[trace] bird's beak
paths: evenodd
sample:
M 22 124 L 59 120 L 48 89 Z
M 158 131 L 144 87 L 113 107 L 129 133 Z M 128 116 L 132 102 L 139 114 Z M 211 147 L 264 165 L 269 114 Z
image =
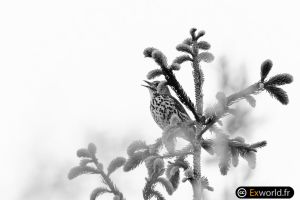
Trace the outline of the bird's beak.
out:
M 152 83 L 146 80 L 142 80 L 150 86 L 151 84 Z
M 152 87 L 151 82 L 145 80 L 143 81 L 149 85 L 141 85 L 152 90 L 156 90 Z

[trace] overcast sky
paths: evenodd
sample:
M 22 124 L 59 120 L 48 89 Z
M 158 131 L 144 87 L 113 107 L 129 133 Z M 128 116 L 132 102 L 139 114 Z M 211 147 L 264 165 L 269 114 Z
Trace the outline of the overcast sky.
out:
M 254 175 L 247 184 L 252 185 L 286 185 L 294 187 L 296 200 L 299 187 L 299 157 L 296 153 L 299 149 L 299 130 L 298 126 L 299 106 L 299 88 L 298 77 L 300 57 L 299 1 L 245 1 L 209 1 L 139 0 L 81 1 L 73 0 L 31 1 L 0 1 L 0 146 L 1 158 L 0 177 L 1 199 L 21 199 L 22 193 L 28 182 L 32 182 L 32 172 L 37 168 L 38 158 L 54 167 L 62 165 L 68 168 L 76 164 L 75 151 L 94 139 L 88 135 L 98 133 L 101 137 L 111 139 L 112 157 L 118 155 L 113 153 L 115 144 L 123 144 L 124 149 L 116 149 L 124 155 L 130 140 L 126 140 L 128 135 L 134 139 L 144 139 L 151 142 L 162 133 L 154 123 L 149 112 L 149 96 L 147 91 L 140 86 L 147 72 L 157 66 L 154 62 L 142 56 L 143 48 L 153 46 L 163 51 L 171 61 L 179 53 L 175 51 L 175 46 L 188 36 L 189 28 L 195 27 L 206 31 L 205 39 L 211 43 L 212 47 L 210 51 L 215 55 L 215 63 L 202 65 L 206 74 L 205 90 L 205 105 L 213 103 L 215 93 L 219 91 L 215 84 L 216 78 L 213 71 L 221 57 L 226 56 L 232 68 L 246 66 L 250 82 L 258 81 L 261 62 L 268 58 L 272 60 L 274 64 L 271 74 L 286 72 L 294 76 L 294 83 L 285 87 L 290 97 L 290 104 L 284 107 L 265 93 L 257 97 L 257 106 L 253 111 L 256 116 L 268 117 L 268 121 L 254 131 L 250 141 L 267 140 L 269 146 L 259 151 Z M 220 197 L 220 187 L 236 177 L 221 176 L 216 166 L 209 170 L 203 166 L 204 170 L 215 190 L 211 197 L 215 199 Z M 191 68 L 187 65 L 178 76 L 189 94 L 193 95 Z M 190 186 L 182 183 L 182 188 L 169 199 L 179 199 L 180 195 L 190 194 Z M 141 199 L 141 192 L 134 187 L 125 192 L 129 199 Z M 117 179 L 121 186 L 127 184 L 128 174 L 120 173 Z M 92 186 L 84 189 L 81 199 L 88 198 Z M 137 185 L 143 184 L 145 174 L 141 174 L 135 180 Z M 44 195 L 44 199 L 60 199 L 60 197 Z M 65 181 L 71 185 L 79 182 Z M 83 184 L 86 179 L 82 177 L 80 180 Z M 140 170 L 136 173 L 145 173 Z

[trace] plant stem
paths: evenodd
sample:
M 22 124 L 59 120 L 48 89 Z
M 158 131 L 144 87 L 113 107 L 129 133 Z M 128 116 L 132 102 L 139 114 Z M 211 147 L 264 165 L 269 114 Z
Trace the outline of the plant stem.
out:
M 255 83 L 242 90 L 231 95 L 227 97 L 227 105 L 229 106 L 231 105 L 238 100 L 246 96 L 247 95 L 256 94 L 262 90 L 259 87 L 259 83 Z
M 199 141 L 197 140 L 198 136 L 201 132 L 202 128 L 202 124 L 198 122 L 196 125 L 196 134 L 195 138 L 193 142 L 194 150 L 193 160 L 194 174 L 194 178 L 191 182 L 193 189 L 193 200 L 201 200 L 202 195 L 201 178 L 201 145 Z M 204 80 L 203 73 L 201 69 L 200 68 L 199 61 L 197 57 L 198 56 L 198 52 L 197 41 L 193 41 L 193 46 L 192 44 L 193 52 L 193 61 L 192 65 L 193 69 L 194 84 L 195 88 L 196 108 L 197 115 L 200 117 L 203 115 L 203 95 L 202 88 Z
M 202 195 L 201 182 L 200 178 L 199 180 L 194 179 L 196 180 L 193 180 L 192 184 L 193 192 L 193 200 L 200 200 Z
M 192 64 L 193 70 L 194 83 L 195 87 L 196 108 L 196 110 L 197 114 L 201 117 L 203 113 L 203 97 L 202 88 L 204 80 L 203 73 L 201 69 L 200 68 L 199 62 L 197 57 L 198 55 L 198 48 L 195 46 L 197 45 L 196 41 L 194 41 L 193 48 L 193 60 Z
M 94 163 L 99 171 L 104 183 L 110 188 L 111 193 L 113 193 L 115 195 L 120 197 L 120 200 L 125 200 L 125 197 L 124 199 L 123 195 L 116 187 L 113 183 L 109 176 L 103 171 L 102 167 L 100 167 L 99 163 L 95 155 L 92 155 L 92 159 Z
M 202 189 L 201 188 L 201 148 L 200 143 L 196 142 L 194 149 L 193 163 L 194 169 L 194 178 L 192 182 L 193 192 L 193 200 L 200 200 L 201 198 Z

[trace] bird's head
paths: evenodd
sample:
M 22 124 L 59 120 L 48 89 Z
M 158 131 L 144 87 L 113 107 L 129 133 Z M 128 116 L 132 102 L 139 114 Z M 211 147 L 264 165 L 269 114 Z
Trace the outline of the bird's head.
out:
M 144 82 L 148 85 L 141 85 L 143 86 L 149 89 L 149 90 L 151 97 L 156 93 L 161 94 L 170 94 L 170 92 L 166 84 L 160 86 L 162 87 L 158 88 L 158 87 L 161 82 L 162 81 L 155 81 L 151 82 L 144 80 Z
M 143 81 L 147 84 L 145 85 L 141 85 L 143 86 L 147 88 L 148 88 L 148 89 L 150 93 L 151 98 L 156 92 L 157 94 L 157 87 L 159 83 L 159 81 L 155 81 L 151 82 L 145 80 Z

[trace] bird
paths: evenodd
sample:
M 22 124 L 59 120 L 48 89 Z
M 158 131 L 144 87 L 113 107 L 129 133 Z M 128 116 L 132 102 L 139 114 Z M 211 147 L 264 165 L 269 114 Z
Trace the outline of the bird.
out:
M 158 89 L 158 85 L 162 82 L 158 81 L 155 81 L 151 82 L 144 80 L 144 82 L 148 84 L 146 85 L 141 85 L 143 86 L 147 88 L 148 88 L 150 95 L 150 111 L 154 120 L 159 127 L 163 130 L 168 126 L 171 124 L 171 117 L 175 114 L 181 121 L 179 122 L 186 122 L 191 121 L 191 119 L 186 111 L 182 105 L 176 98 L 171 95 L 170 90 L 169 90 L 167 85 L 163 85 Z
M 178 119 L 182 121 L 179 122 L 188 122 L 192 121 L 185 109 L 182 105 L 176 98 L 172 96 L 168 87 L 165 83 L 160 85 L 161 81 L 155 81 L 151 82 L 144 80 L 147 85 L 141 85 L 149 89 L 150 96 L 150 110 L 153 118 L 157 125 L 164 131 L 171 123 L 171 119 L 174 114 L 177 115 Z M 196 131 L 194 125 L 189 129 L 193 131 L 187 131 L 177 136 L 181 138 L 191 142 L 195 136 Z M 209 140 L 203 140 L 201 144 L 202 148 L 204 148 L 209 154 L 213 155 L 214 151 L 212 148 L 212 142 Z

